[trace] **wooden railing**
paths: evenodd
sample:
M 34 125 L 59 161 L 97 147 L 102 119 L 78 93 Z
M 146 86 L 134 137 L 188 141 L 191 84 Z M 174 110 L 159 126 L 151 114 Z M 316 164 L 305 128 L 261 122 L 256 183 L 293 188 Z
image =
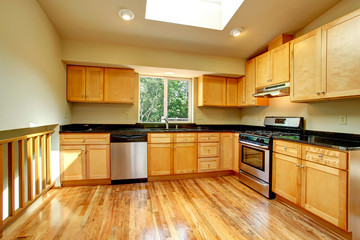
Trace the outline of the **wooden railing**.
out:
M 54 131 L 52 130 L 17 137 L 3 140 L 0 140 L 0 212 L 0 229 L 4 229 L 9 224 L 15 220 L 20 214 L 36 200 L 54 185 L 51 180 L 51 170 L 50 165 L 51 161 L 51 136 Z M 3 165 L 4 161 L 8 161 L 8 217 L 3 221 Z M 17 162 L 18 170 L 19 208 L 15 210 L 15 168 Z M 35 162 L 34 166 L 35 174 L 33 174 L 33 162 Z M 7 159 L 3 158 L 7 151 Z M 25 169 L 27 169 L 27 173 L 25 176 Z M 15 151 L 18 144 L 17 153 Z M 33 194 L 34 188 L 35 186 L 35 194 Z M 27 198 L 25 194 L 27 189 Z

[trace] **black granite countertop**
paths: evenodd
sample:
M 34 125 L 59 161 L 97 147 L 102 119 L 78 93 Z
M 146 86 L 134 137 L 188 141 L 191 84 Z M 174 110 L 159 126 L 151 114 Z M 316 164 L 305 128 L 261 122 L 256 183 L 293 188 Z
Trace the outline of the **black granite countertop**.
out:
M 243 132 L 247 130 L 255 130 L 264 129 L 264 127 L 247 125 L 208 125 L 186 124 L 170 124 L 169 129 L 165 129 L 165 124 L 70 124 L 60 126 L 60 133 L 110 133 L 115 134 L 138 133 L 152 133 L 167 132 L 171 133 L 182 132 Z M 319 146 L 332 148 L 346 151 L 355 150 L 360 150 L 360 135 L 328 132 L 312 131 L 306 131 L 302 136 L 278 136 L 273 139 L 279 139 L 314 145 Z M 176 125 L 178 125 L 178 129 L 176 129 Z

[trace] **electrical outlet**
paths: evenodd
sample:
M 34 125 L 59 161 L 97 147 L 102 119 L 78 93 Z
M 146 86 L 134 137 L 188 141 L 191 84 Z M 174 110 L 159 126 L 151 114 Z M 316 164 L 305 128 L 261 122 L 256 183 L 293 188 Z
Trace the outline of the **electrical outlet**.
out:
M 346 125 L 347 123 L 347 116 L 345 115 L 340 115 L 340 125 Z
M 125 119 L 128 119 L 129 117 L 128 113 L 125 114 Z

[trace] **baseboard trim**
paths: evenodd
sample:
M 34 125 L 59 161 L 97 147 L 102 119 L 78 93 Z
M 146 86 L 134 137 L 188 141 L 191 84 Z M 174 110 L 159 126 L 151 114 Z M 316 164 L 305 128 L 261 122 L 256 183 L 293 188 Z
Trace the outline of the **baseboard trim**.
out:
M 110 185 L 111 183 L 111 179 L 95 179 L 91 180 L 79 180 L 63 181 L 61 182 L 61 186 L 64 187 L 81 186 L 85 186 L 102 185 Z
M 206 172 L 199 173 L 181 174 L 166 175 L 156 176 L 149 176 L 148 179 L 149 183 L 151 181 L 155 181 L 174 180 L 186 179 L 201 178 L 213 177 L 224 176 L 233 175 L 234 170 L 223 170 L 225 171 Z

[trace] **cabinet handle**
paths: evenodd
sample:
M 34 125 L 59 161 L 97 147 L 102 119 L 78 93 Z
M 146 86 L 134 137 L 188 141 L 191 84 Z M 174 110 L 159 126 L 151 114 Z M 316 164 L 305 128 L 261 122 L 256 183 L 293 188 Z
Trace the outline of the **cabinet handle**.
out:
M 315 93 L 319 95 L 321 93 L 318 91 Z
M 173 148 L 176 149 L 176 146 Z
M 301 168 L 305 168 L 305 166 L 301 165 Z
M 296 167 L 300 167 L 300 164 L 296 164 Z
M 84 150 L 86 149 L 82 149 L 82 152 L 86 151 Z
M 287 147 L 283 147 L 284 150 L 287 150 Z
M 325 91 L 321 91 L 320 93 L 325 94 Z
M 88 138 L 84 138 L 83 142 L 85 142 L 87 139 Z
M 267 82 L 271 82 L 272 80 L 273 79 L 268 79 Z
M 321 158 L 324 156 L 320 154 L 319 153 L 318 157 Z
M 84 98 L 84 95 L 82 95 L 82 98 Z
M 173 147 L 170 148 L 173 149 Z

